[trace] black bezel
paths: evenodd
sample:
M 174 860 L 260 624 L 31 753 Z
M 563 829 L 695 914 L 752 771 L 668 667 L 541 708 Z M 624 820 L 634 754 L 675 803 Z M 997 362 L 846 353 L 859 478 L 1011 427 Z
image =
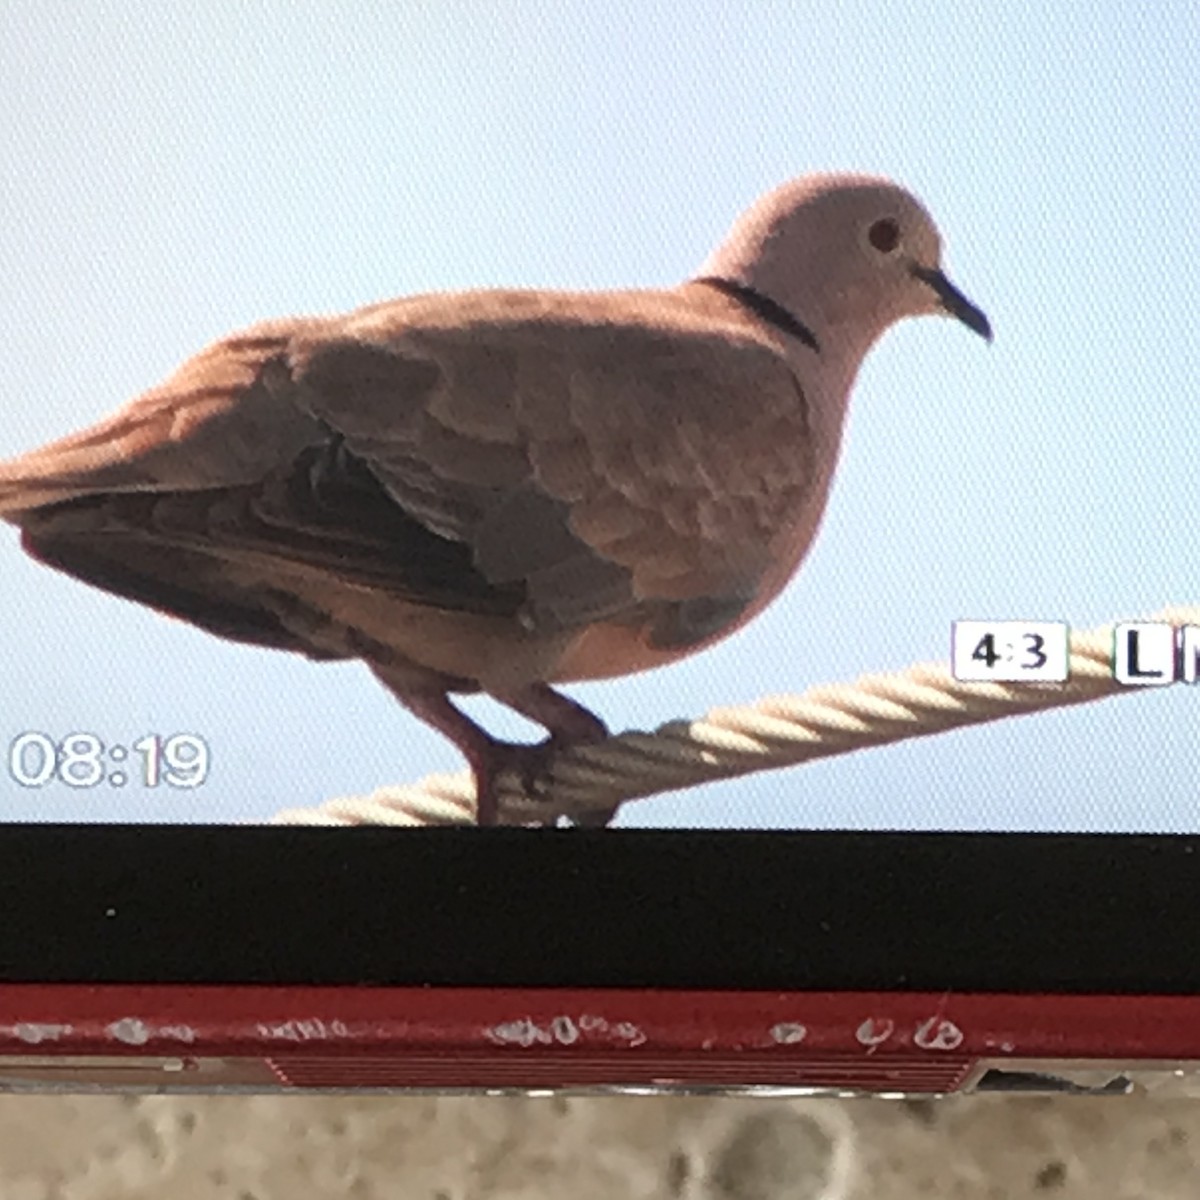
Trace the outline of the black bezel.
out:
M 1200 903 L 1200 838 L 1173 836 L 429 829 L 172 826 L 5 825 L 0 840 L 0 979 L 7 982 L 338 984 L 807 990 L 974 991 L 1173 994 L 1200 992 L 1200 960 L 1193 954 Z

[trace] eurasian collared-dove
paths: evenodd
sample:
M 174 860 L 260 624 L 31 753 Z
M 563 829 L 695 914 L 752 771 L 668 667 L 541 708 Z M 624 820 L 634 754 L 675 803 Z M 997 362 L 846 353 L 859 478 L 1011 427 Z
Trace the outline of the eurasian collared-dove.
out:
M 340 317 L 270 321 L 218 341 L 102 423 L 0 466 L 0 515 L 22 528 L 24 549 L 50 566 L 238 641 L 296 651 L 315 659 L 362 658 L 401 703 L 460 747 L 475 773 L 480 825 L 497 820 L 496 778 L 505 767 L 534 772 L 546 747 L 599 739 L 603 722 L 550 687 L 555 682 L 620 676 L 668 663 L 723 639 L 759 612 L 795 572 L 816 534 L 836 464 L 848 395 L 865 352 L 890 325 L 904 317 L 946 311 L 990 340 L 988 320 L 942 274 L 936 225 L 914 196 L 884 179 L 828 174 L 788 182 L 749 208 L 694 278 L 673 289 L 585 293 L 498 290 L 424 295 L 377 304 Z M 495 740 L 451 704 L 450 693 L 483 691 L 549 729 L 549 743 L 523 747 Z

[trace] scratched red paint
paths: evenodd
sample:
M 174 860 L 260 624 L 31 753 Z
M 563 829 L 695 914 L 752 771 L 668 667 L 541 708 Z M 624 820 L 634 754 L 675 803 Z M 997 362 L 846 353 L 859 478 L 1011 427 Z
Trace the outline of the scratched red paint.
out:
M 100 1056 L 109 1064 L 139 1058 L 179 1080 L 199 1061 L 262 1068 L 276 1086 L 339 1087 L 502 1087 L 674 1085 L 834 1087 L 843 1090 L 947 1091 L 959 1086 L 980 1059 L 1200 1060 L 1200 998 L 953 994 L 684 992 L 482 989 L 53 986 L 0 984 L 0 1051 L 10 1071 L 22 1057 L 63 1068 L 58 1078 L 69 1077 L 71 1060 Z

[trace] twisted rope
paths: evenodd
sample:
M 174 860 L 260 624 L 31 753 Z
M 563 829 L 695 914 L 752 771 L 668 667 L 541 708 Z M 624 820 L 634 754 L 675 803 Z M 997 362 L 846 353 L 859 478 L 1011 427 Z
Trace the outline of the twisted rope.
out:
M 817 686 L 797 695 L 769 697 L 748 706 L 716 708 L 697 720 L 674 720 L 651 732 L 627 732 L 593 745 L 574 747 L 554 756 L 531 798 L 514 775 L 501 778 L 501 813 L 504 824 L 553 823 L 562 815 L 578 820 L 630 801 L 690 786 L 798 764 L 1005 718 L 1147 690 L 1117 685 L 1110 670 L 1115 627 L 1111 624 L 1070 634 L 1068 683 L 966 683 L 954 680 L 946 663 L 919 663 L 899 672 L 864 675 L 852 683 Z M 469 772 L 452 775 L 431 775 L 414 784 L 382 788 L 368 796 L 333 799 L 315 809 L 290 809 L 276 815 L 276 823 L 324 825 L 379 824 L 402 825 L 462 825 L 475 821 L 474 790 Z M 1174 607 L 1144 619 L 1175 625 L 1200 625 L 1200 607 Z

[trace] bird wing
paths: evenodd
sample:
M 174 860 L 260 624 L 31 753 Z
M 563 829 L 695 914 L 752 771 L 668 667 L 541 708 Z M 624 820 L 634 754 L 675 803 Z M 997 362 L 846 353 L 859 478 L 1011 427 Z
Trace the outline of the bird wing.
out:
M 474 568 L 495 587 L 520 583 L 527 593 L 523 613 L 535 628 L 565 628 L 623 614 L 647 602 L 681 606 L 688 619 L 725 620 L 753 598 L 778 536 L 816 484 L 808 406 L 780 345 L 728 298 L 701 288 L 665 292 L 588 293 L 478 292 L 377 306 L 349 319 L 336 336 L 297 340 L 290 355 L 300 406 L 339 432 L 346 448 L 405 511 L 442 536 L 470 547 Z
M 29 550 L 65 571 L 242 640 L 288 645 L 281 595 L 263 596 L 273 576 L 312 571 L 439 609 L 519 618 L 530 630 L 558 630 L 654 609 L 661 644 L 686 644 L 709 635 L 748 605 L 769 562 L 771 541 L 813 483 L 807 405 L 779 348 L 724 297 L 677 292 L 592 294 L 488 292 L 420 297 L 378 305 L 341 319 L 266 323 L 216 343 L 102 424 L 0 467 L 0 514 L 24 527 Z

